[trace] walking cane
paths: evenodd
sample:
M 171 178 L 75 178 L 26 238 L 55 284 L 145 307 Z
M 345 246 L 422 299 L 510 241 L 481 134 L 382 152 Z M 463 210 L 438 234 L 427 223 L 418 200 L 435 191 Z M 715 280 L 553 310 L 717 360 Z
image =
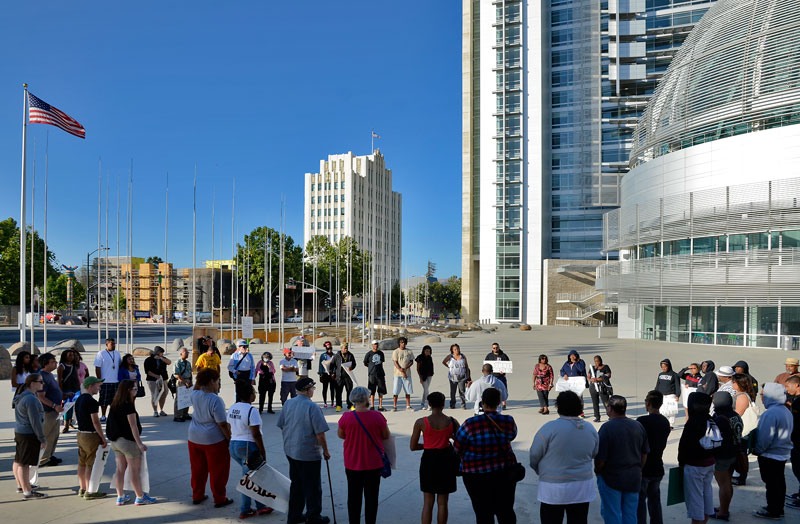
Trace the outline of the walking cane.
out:
M 325 458 L 326 465 L 328 478 L 329 482 L 329 486 L 331 499 L 333 519 L 334 524 L 337 524 L 337 521 L 335 513 L 335 507 L 332 489 L 331 479 L 330 472 L 329 463 L 329 459 Z

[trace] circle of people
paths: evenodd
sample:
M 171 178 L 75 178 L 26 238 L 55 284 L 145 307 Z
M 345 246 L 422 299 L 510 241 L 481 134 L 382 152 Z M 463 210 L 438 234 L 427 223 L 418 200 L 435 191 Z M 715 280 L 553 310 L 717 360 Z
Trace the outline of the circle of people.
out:
M 549 415 L 550 391 L 556 389 L 557 418 L 542 425 L 530 447 L 530 466 L 539 476 L 537 495 L 542 522 L 587 522 L 589 505 L 599 493 L 604 522 L 662 522 L 660 486 L 665 473 L 662 455 L 682 402 L 687 417 L 679 442 L 675 475 L 681 477 L 687 516 L 694 523 L 713 519 L 728 520 L 734 485 L 746 485 L 749 453 L 757 456 L 768 504 L 753 514 L 766 519 L 781 518 L 785 506 L 800 510 L 800 493 L 787 495 L 783 468 L 789 459 L 800 482 L 800 375 L 797 358 L 786 358 L 785 371 L 761 388 L 763 412 L 756 406 L 757 384 L 744 360 L 716 370 L 713 360 L 690 364 L 676 373 L 669 359 L 662 360 L 654 389 L 643 399 L 647 414 L 635 419 L 626 417 L 627 399 L 613 392 L 610 367 L 597 355 L 590 366 L 572 349 L 557 376 L 546 355 L 539 356 L 531 377 L 540 405 L 539 414 Z M 24 500 L 46 498 L 36 484 L 38 469 L 63 462 L 54 455 L 60 433 L 77 430 L 79 496 L 89 500 L 106 497 L 98 486 L 109 448 L 114 451 L 116 506 L 156 504 L 150 493 L 142 428 L 135 400 L 146 395 L 139 368 L 131 354 L 121 355 L 111 337 L 95 357 L 93 377 L 78 351 L 64 350 L 59 357 L 19 352 L 13 372 L 16 452 L 12 471 Z M 462 423 L 444 413 L 446 395 L 429 391 L 435 368 L 430 345 L 415 357 L 402 336 L 392 353 L 393 381 L 392 410 L 398 410 L 398 398 L 404 394 L 406 409 L 412 411 L 413 365 L 423 390 L 420 408 L 431 412 L 414 423 L 409 449 L 422 452 L 419 469 L 420 489 L 424 495 L 421 523 L 431 524 L 435 506 L 439 524 L 448 520 L 448 496 L 456 491 L 459 475 L 470 497 L 477 522 L 516 523 L 514 504 L 516 485 L 526 474 L 511 448 L 518 431 L 513 417 L 502 413 L 508 398 L 506 373 L 494 370 L 491 362 L 511 361 L 495 342 L 485 358 L 479 378 L 473 379 L 466 357 L 455 343 L 442 363 L 448 370 L 451 409 L 473 402 L 473 415 Z M 365 523 L 376 523 L 380 480 L 391 475 L 393 443 L 384 415 L 383 397 L 387 394 L 383 352 L 375 339 L 362 361 L 368 372 L 368 387 L 358 386 L 353 371 L 357 361 L 345 342 L 336 353 L 327 341 L 317 367 L 323 396 L 322 408 L 312 400 L 318 384 L 307 376 L 311 360 L 296 360 L 290 346 L 279 363 L 281 410 L 277 421 L 289 466 L 287 523 L 327 523 L 330 519 L 322 513 L 321 462 L 330 460 L 326 437 L 329 428 L 322 409 L 342 410 L 344 392 L 347 409 L 338 422 L 337 436 L 343 440 L 349 522 L 360 522 L 363 501 Z M 246 340 L 239 340 L 228 365 L 228 374 L 235 382 L 236 402 L 226 411 L 220 392 L 222 357 L 210 336 L 197 339 L 200 354 L 193 368 L 187 348 L 182 348 L 170 374 L 163 348 L 157 346 L 144 363 L 144 382 L 148 385 L 154 417 L 163 417 L 168 390 L 174 393 L 174 422 L 189 421 L 188 440 L 193 505 L 205 502 L 208 481 L 215 509 L 233 504 L 226 492 L 232 458 L 245 476 L 267 464 L 261 429 L 264 406 L 271 415 L 277 370 L 268 351 L 256 362 Z M 272 513 L 273 508 L 242 493 L 239 518 Z M 597 430 L 585 421 L 582 393 L 589 388 L 596 423 L 601 420 L 601 403 L 609 419 Z M 719 485 L 719 506 L 714 505 L 712 479 Z

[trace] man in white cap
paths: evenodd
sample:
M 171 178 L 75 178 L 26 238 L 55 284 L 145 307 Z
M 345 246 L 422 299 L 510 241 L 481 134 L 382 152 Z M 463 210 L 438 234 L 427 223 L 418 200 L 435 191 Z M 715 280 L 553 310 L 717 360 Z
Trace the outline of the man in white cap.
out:
M 733 368 L 729 366 L 723 366 L 718 370 L 714 371 L 718 377 L 719 381 L 719 387 L 717 391 L 724 391 L 729 393 L 733 397 L 735 393 L 733 388 L 733 384 L 732 379 L 734 372 Z
M 256 366 L 253 358 L 249 351 L 249 346 L 248 341 L 240 338 L 237 342 L 237 350 L 232 356 L 228 364 L 228 368 L 229 374 L 233 380 L 247 382 L 254 385 L 255 383 Z

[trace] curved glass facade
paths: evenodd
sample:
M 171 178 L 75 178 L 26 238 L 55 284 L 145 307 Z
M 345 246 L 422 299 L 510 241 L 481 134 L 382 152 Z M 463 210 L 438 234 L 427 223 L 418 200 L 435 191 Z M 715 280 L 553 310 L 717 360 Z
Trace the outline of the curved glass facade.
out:
M 663 155 L 699 144 L 745 133 L 800 123 L 800 3 L 795 0 L 719 0 L 697 25 L 667 69 L 634 134 L 634 144 L 630 159 L 631 168 Z

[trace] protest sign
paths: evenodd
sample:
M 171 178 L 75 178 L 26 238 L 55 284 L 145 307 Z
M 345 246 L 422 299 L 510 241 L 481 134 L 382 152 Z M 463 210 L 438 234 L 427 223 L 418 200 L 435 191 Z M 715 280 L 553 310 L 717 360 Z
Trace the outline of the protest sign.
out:
M 260 467 L 253 471 L 248 472 L 245 476 L 240 479 L 236 489 L 240 492 L 259 502 L 280 512 L 285 513 L 288 511 L 289 492 L 291 481 L 277 470 L 268 464 L 264 463 Z
M 39 465 L 29 467 L 29 473 L 30 485 L 34 485 L 38 484 L 38 473 Z M 40 463 L 44 453 L 44 448 L 41 448 L 39 454 L 39 462 L 36 464 Z
M 566 380 L 560 377 L 555 386 L 556 392 L 568 391 L 574 391 L 578 396 L 583 396 L 586 386 L 586 377 L 581 376 L 577 377 L 570 377 Z
M 141 488 L 143 492 L 148 493 L 150 489 L 149 471 L 147 461 L 147 453 L 146 451 L 142 453 L 141 464 Z M 128 490 L 133 490 L 133 486 L 131 483 L 131 468 L 127 467 L 125 471 L 123 489 Z M 115 485 L 117 472 L 112 476 L 111 485 Z
M 187 408 L 191 406 L 191 389 L 183 386 L 177 386 L 177 409 L 179 410 Z
M 297 346 L 291 346 L 290 350 L 292 350 L 294 354 L 294 358 L 298 360 L 311 360 L 315 358 L 315 350 L 313 347 Z
M 110 444 L 105 447 L 98 446 L 94 463 L 91 472 L 90 480 L 89 481 L 87 491 L 91 493 L 95 493 L 99 491 L 100 484 L 107 460 L 111 452 Z
M 513 370 L 513 361 L 489 361 L 487 360 L 482 363 L 491 365 L 494 373 L 505 373 L 510 374 Z
M 241 321 L 242 337 L 248 340 L 254 338 L 253 330 L 253 317 L 245 316 L 241 317 Z

